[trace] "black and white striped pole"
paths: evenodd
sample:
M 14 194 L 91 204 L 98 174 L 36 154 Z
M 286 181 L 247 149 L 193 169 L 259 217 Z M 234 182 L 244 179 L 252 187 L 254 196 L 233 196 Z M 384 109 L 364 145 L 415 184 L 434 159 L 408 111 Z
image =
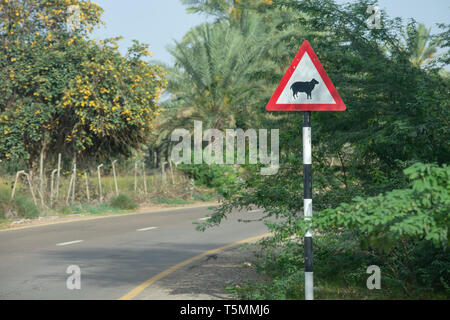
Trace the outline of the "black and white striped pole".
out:
M 307 221 L 311 220 L 312 214 L 312 162 L 311 127 L 311 112 L 306 110 L 303 114 L 303 157 L 304 171 L 303 175 L 304 183 L 304 216 Z M 314 300 L 314 294 L 313 290 L 314 286 L 313 279 L 313 262 L 312 249 L 313 245 L 312 234 L 312 230 L 308 230 L 305 235 L 304 242 L 305 264 L 305 300 Z
M 304 185 L 304 216 L 306 221 L 310 221 L 310 226 L 305 235 L 304 241 L 305 249 L 305 300 L 314 300 L 313 287 L 314 289 L 313 276 L 313 262 L 312 249 L 313 245 L 312 236 L 312 167 L 311 132 L 311 111 L 345 111 L 346 107 L 311 46 L 305 39 L 297 54 L 279 84 L 266 107 L 267 111 L 303 111 L 303 141 Z M 301 93 L 306 93 L 307 102 L 297 96 Z

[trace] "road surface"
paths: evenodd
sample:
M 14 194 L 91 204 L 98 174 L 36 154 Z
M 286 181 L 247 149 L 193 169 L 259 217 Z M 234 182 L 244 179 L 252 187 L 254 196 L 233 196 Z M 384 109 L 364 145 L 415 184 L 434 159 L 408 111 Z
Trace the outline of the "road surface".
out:
M 243 213 L 235 212 L 220 227 L 208 229 L 205 233 L 196 231 L 193 222 L 200 222 L 210 211 L 204 207 L 179 209 L 167 211 L 109 217 L 101 219 L 57 224 L 25 229 L 0 231 L 0 300 L 19 299 L 45 300 L 62 299 L 74 300 L 119 299 L 147 280 L 175 265 L 210 250 L 224 246 L 237 241 L 267 233 L 267 229 L 262 222 L 243 223 L 238 221 L 239 218 L 261 218 L 262 212 Z M 66 283 L 69 276 L 67 268 L 73 265 L 79 266 L 81 273 L 81 290 L 68 290 Z

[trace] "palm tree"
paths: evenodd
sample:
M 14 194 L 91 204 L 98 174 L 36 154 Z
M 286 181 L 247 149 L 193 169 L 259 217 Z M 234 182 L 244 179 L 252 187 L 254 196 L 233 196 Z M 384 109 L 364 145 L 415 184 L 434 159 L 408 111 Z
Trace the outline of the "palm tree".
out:
M 261 59 L 268 49 L 270 44 L 261 30 L 264 30 L 263 21 L 256 16 L 251 16 L 245 29 L 232 27 L 228 23 L 212 24 L 205 24 L 190 31 L 181 42 L 169 50 L 176 60 L 175 67 L 169 73 L 169 90 L 172 95 L 172 100 L 181 118 L 185 118 L 202 120 L 208 128 L 222 129 L 235 126 L 237 121 L 243 122 L 251 111 L 253 95 L 264 90 L 265 80 L 256 76 L 259 73 L 269 70 L 274 67 L 274 64 Z
M 190 13 L 202 13 L 210 15 L 216 17 L 217 21 L 227 21 L 231 23 L 237 23 L 241 20 L 246 9 L 252 8 L 256 8 L 263 4 L 269 5 L 272 1 L 262 0 L 181 0 L 183 4 L 187 6 L 187 11 Z
M 437 51 L 437 47 L 432 40 L 431 32 L 431 28 L 427 29 L 424 24 L 420 23 L 416 27 L 415 23 L 407 25 L 407 35 L 406 39 L 408 51 L 410 52 L 410 60 L 413 65 L 420 68 L 425 66 L 430 63 L 435 56 Z
M 165 67 L 168 72 L 170 100 L 162 106 L 164 112 L 155 128 L 155 132 L 151 144 L 155 147 L 165 149 L 170 147 L 170 133 L 177 128 L 193 128 L 193 120 L 203 121 L 203 127 L 209 129 L 244 128 L 258 126 L 267 115 L 264 108 L 275 81 L 279 80 L 291 60 L 293 52 L 287 52 L 285 43 L 290 43 L 294 39 L 304 39 L 305 32 L 302 26 L 287 22 L 296 20 L 295 14 L 285 10 L 272 10 L 263 14 L 242 8 L 239 12 L 239 20 L 219 19 L 214 23 L 201 25 L 190 30 L 181 41 L 168 49 L 176 61 L 173 67 Z M 238 3 L 238 1 L 191 0 L 191 4 L 204 2 L 205 6 L 199 6 L 197 11 L 206 13 L 212 10 L 207 4 L 216 4 L 220 13 L 220 4 Z M 229 10 L 225 10 L 223 15 L 228 17 Z M 294 45 L 293 50 L 299 49 Z

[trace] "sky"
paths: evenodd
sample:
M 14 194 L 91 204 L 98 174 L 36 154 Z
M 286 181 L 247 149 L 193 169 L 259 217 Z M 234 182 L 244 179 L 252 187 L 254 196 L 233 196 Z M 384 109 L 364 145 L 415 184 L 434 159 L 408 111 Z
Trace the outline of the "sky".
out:
M 107 25 L 96 30 L 93 36 L 99 39 L 118 36 L 125 38 L 120 43 L 120 49 L 124 53 L 134 39 L 144 43 L 150 44 L 150 50 L 154 53 L 153 60 L 167 64 L 173 64 L 172 59 L 166 48 L 173 43 L 182 39 L 183 35 L 192 27 L 206 21 L 207 17 L 200 14 L 187 14 L 184 6 L 177 0 L 95 0 L 104 9 L 103 20 Z M 432 31 L 438 31 L 435 23 L 450 23 L 450 1 L 446 0 L 379 0 L 379 6 L 387 11 L 389 17 L 400 17 L 404 19 L 414 18 L 428 27 L 432 27 Z M 340 3 L 349 2 L 346 0 L 336 0 Z

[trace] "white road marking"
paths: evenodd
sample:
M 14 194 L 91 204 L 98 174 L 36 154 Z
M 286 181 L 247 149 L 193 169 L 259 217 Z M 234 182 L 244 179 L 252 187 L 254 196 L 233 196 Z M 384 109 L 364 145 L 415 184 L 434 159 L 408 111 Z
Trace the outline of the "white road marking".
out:
M 148 231 L 153 230 L 158 228 L 156 227 L 149 227 L 147 228 L 137 229 L 138 232 Z
M 57 244 L 57 246 L 65 246 L 73 244 L 75 244 L 83 242 L 83 240 L 75 240 L 75 241 L 60 243 Z
M 261 209 L 256 210 L 248 211 L 248 213 L 253 213 L 260 212 L 264 211 Z
M 205 221 L 210 219 L 210 217 L 206 217 L 204 218 L 200 218 L 199 221 Z

